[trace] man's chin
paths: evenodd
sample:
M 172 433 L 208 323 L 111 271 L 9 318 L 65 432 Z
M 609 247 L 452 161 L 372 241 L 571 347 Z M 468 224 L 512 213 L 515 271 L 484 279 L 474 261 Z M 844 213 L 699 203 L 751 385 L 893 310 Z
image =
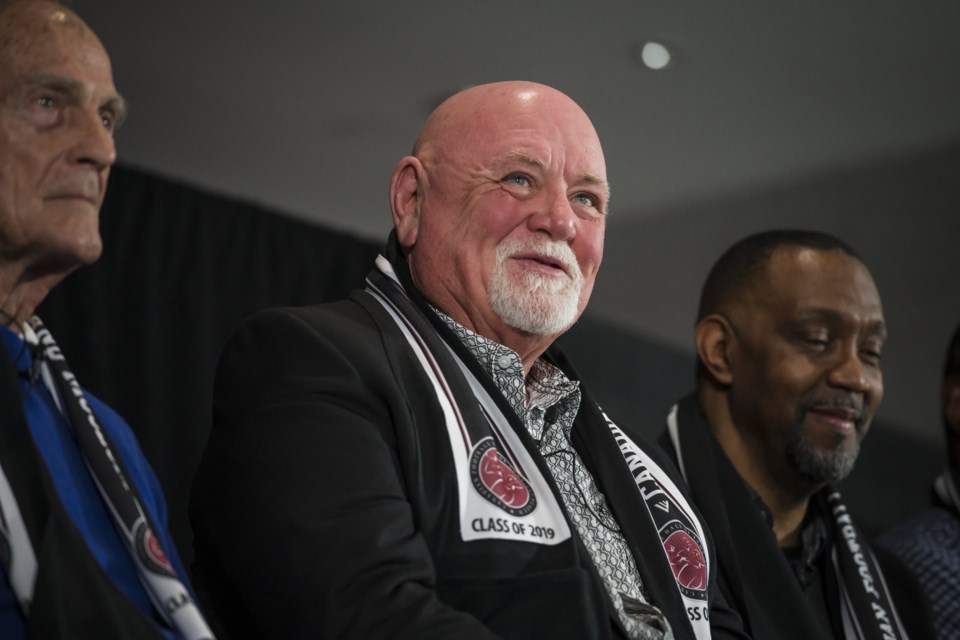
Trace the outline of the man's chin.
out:
M 797 441 L 788 446 L 787 457 L 793 467 L 802 477 L 815 484 L 838 482 L 848 476 L 852 471 L 859 453 L 859 440 L 855 440 L 851 443 L 844 443 L 838 447 L 821 447 L 805 441 Z
M 511 261 L 497 263 L 487 295 L 492 309 L 507 325 L 519 331 L 538 336 L 557 336 L 566 331 L 576 320 L 579 315 L 579 299 L 581 286 L 566 276 L 550 276 L 534 271 L 511 268 Z
M 102 255 L 103 245 L 99 233 L 88 236 L 68 239 L 59 246 L 49 248 L 46 259 L 41 262 L 47 265 L 46 270 L 52 272 L 61 271 L 65 275 L 79 268 L 95 263 Z
M 77 260 L 81 266 L 89 265 L 94 263 L 101 257 L 103 249 L 103 244 L 99 232 L 85 239 L 80 240 L 76 243 L 73 253 Z
M 538 336 L 552 336 L 561 334 L 571 327 L 577 318 L 576 307 L 571 310 L 570 305 L 563 302 L 537 300 L 534 296 L 530 296 L 523 300 L 513 300 L 491 296 L 490 303 L 495 312 L 507 325 L 519 331 Z

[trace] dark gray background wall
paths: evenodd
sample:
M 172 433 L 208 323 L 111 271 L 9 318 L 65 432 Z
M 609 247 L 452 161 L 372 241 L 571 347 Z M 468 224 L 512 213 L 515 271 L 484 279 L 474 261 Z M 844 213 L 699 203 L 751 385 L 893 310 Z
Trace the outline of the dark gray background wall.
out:
M 957 281 L 960 201 L 960 4 L 946 0 L 814 2 L 711 0 L 671 3 L 630 0 L 532 2 L 472 1 L 384 3 L 367 0 L 316 2 L 77 0 L 72 5 L 100 34 L 114 61 L 117 85 L 130 101 L 132 114 L 118 136 L 120 155 L 130 163 L 217 194 L 246 200 L 379 243 L 387 233 L 386 185 L 393 165 L 410 147 L 421 122 L 440 99 L 467 85 L 516 77 L 544 82 L 571 94 L 590 113 L 604 142 L 614 195 L 604 262 L 588 317 L 625 332 L 600 331 L 594 340 L 605 345 L 634 337 L 688 360 L 696 293 L 711 262 L 731 242 L 753 231 L 773 227 L 807 227 L 836 232 L 863 253 L 881 289 L 891 336 L 883 361 L 888 390 L 878 419 L 906 441 L 931 449 L 941 445 L 936 389 L 945 341 L 960 317 Z M 675 55 L 667 69 L 653 72 L 640 63 L 639 48 L 649 39 L 665 43 Z M 638 378 L 628 397 L 641 399 L 656 381 Z
M 520 77 L 551 84 L 571 94 L 591 115 L 605 145 L 613 194 L 605 261 L 590 313 L 653 341 L 689 354 L 693 299 L 709 264 L 730 242 L 752 231 L 775 226 L 811 227 L 836 232 L 865 254 L 880 286 L 892 330 L 885 363 L 888 386 L 880 417 L 918 437 L 937 442 L 936 373 L 950 326 L 960 320 L 960 298 L 954 274 L 958 273 L 958 154 L 960 134 L 960 4 L 943 0 L 880 2 L 699 0 L 679 4 L 634 0 L 523 2 L 330 0 L 228 1 L 75 0 L 74 6 L 100 34 L 114 61 L 117 85 L 131 102 L 131 116 L 119 135 L 119 154 L 134 165 L 380 242 L 390 226 L 385 193 L 392 166 L 409 149 L 420 124 L 438 100 L 467 85 Z M 663 42 L 674 54 L 669 67 L 655 72 L 641 64 L 640 48 L 649 40 Z

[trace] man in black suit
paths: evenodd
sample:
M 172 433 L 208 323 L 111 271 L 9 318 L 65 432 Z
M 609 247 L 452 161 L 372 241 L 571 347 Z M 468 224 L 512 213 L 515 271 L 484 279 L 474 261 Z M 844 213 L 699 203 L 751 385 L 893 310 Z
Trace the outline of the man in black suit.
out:
M 549 87 L 524 81 L 475 86 L 448 99 L 429 117 L 411 154 L 400 161 L 391 179 L 390 198 L 395 230 L 362 291 L 336 304 L 265 312 L 245 323 L 224 350 L 215 386 L 214 428 L 196 480 L 191 511 L 195 532 L 198 589 L 216 609 L 231 637 L 452 638 L 679 638 L 739 637 L 739 621 L 714 598 L 709 539 L 657 451 L 603 414 L 552 342 L 578 319 L 589 298 L 601 259 L 609 193 L 602 150 L 591 121 L 570 98 Z
M 676 460 L 711 531 L 717 547 L 720 587 L 728 603 L 738 611 L 748 632 L 755 638 L 842 639 L 905 637 L 879 567 L 832 484 L 848 475 L 884 392 L 880 360 L 887 332 L 879 294 L 867 267 L 849 246 L 828 234 L 805 231 L 772 231 L 752 235 L 734 244 L 716 261 L 703 287 L 695 332 L 697 357 L 697 391 L 679 402 L 670 414 L 662 442 Z

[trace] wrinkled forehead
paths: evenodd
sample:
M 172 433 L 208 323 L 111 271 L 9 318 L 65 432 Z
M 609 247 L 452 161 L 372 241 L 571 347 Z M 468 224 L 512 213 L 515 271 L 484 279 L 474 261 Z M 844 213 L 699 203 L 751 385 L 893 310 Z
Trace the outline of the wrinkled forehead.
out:
M 566 173 L 591 176 L 606 183 L 606 166 L 601 144 L 592 123 L 576 104 L 569 101 L 541 104 L 534 102 L 485 103 L 474 105 L 471 109 L 452 113 L 432 123 L 429 131 L 418 140 L 418 156 L 426 162 L 448 162 L 463 166 L 487 166 L 511 158 L 527 158 L 531 161 L 552 168 L 562 167 Z
M 69 9 L 50 2 L 13 2 L 3 5 L 0 0 L 0 53 L 5 65 L 18 67 L 40 61 L 62 57 L 66 54 L 92 53 L 106 58 L 106 53 L 98 39 L 82 20 Z M 83 52 L 75 51 L 79 47 Z
M 58 5 L 47 3 L 38 3 L 35 9 L 31 4 L 30 11 L 9 14 L 3 27 L 9 35 L 0 46 L 0 90 L 5 95 L 33 86 L 48 85 L 66 87 L 95 101 L 116 103 L 115 108 L 121 113 L 126 109 L 114 85 L 110 59 L 98 38 L 80 18 Z

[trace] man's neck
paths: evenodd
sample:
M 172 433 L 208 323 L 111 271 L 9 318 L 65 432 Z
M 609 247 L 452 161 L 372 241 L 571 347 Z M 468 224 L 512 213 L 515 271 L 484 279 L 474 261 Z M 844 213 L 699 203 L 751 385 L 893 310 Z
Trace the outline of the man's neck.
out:
M 800 543 L 803 526 L 809 507 L 811 494 L 796 495 L 781 491 L 777 491 L 778 487 L 774 487 L 772 491 L 768 487 L 751 485 L 758 494 L 770 511 L 772 518 L 772 529 L 778 543 L 781 548 L 794 546 Z
M 40 275 L 32 274 L 28 271 L 15 265 L 2 265 L 0 269 L 0 323 L 12 330 L 20 333 L 23 327 L 53 287 L 62 280 L 65 274 L 61 273 L 47 273 Z
M 541 336 L 514 329 L 503 323 L 496 327 L 485 324 L 481 325 L 471 319 L 461 308 L 452 305 L 446 309 L 438 305 L 434 305 L 449 317 L 467 329 L 483 337 L 506 347 L 516 353 L 520 358 L 524 373 L 524 378 L 528 377 L 535 363 L 549 347 L 556 336 Z
M 710 429 L 725 454 L 740 476 L 759 497 L 770 512 L 773 531 L 781 548 L 795 545 L 800 542 L 800 536 L 811 498 L 819 488 L 800 478 L 783 460 L 770 460 L 769 452 L 764 449 L 761 442 L 750 436 L 734 424 L 724 397 L 717 393 L 701 393 L 699 397 L 700 403 Z

